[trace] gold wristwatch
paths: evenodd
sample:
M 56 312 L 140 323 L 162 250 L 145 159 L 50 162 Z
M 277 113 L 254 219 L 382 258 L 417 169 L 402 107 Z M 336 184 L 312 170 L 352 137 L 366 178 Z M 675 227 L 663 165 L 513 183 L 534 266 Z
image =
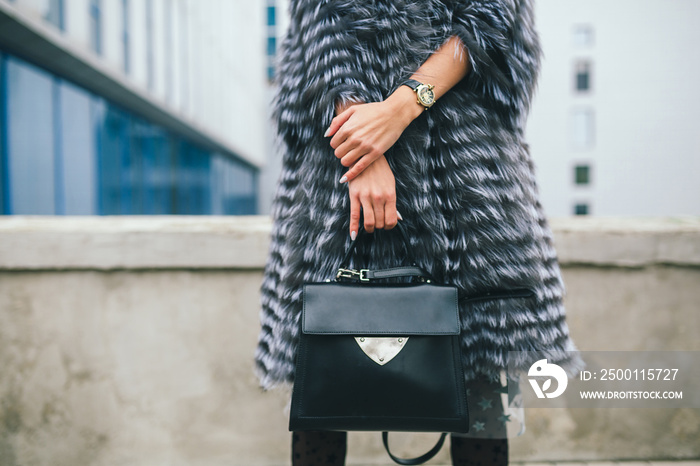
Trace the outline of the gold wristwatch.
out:
M 407 86 L 413 90 L 416 94 L 417 98 L 417 103 L 423 106 L 427 110 L 434 104 L 436 100 L 434 94 L 434 86 L 429 84 L 425 84 L 415 80 L 410 79 L 401 84 Z

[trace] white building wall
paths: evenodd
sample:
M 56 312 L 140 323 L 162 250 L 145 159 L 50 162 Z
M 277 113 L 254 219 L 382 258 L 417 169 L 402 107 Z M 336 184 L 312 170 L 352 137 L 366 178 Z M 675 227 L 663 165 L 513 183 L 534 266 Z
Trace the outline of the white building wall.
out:
M 203 60 L 206 50 L 203 46 L 203 31 L 201 27 L 202 21 L 202 11 L 198 9 L 194 8 L 191 14 L 190 23 L 192 24 L 190 38 L 191 55 L 190 66 L 192 71 L 190 80 L 192 101 L 189 112 L 192 113 L 201 112 L 203 99 L 203 92 L 207 83 L 203 82 L 205 77 L 196 71 L 202 69 Z
M 89 10 L 90 0 L 71 0 L 64 3 L 65 12 L 64 16 L 65 26 L 65 30 L 64 35 L 74 44 L 84 50 L 91 50 L 90 37 L 90 17 Z M 17 0 L 18 8 L 24 0 Z
M 186 49 L 183 42 L 186 37 L 183 25 L 183 12 L 182 8 L 186 0 L 172 3 L 173 56 L 172 67 L 171 71 L 173 78 L 172 101 L 174 106 L 184 113 L 183 89 L 185 81 L 183 78 L 183 64 L 185 60 Z
M 180 32 L 179 41 L 179 47 L 182 55 L 179 60 L 178 73 L 180 79 L 179 90 L 178 94 L 180 103 L 180 108 L 183 113 L 188 114 L 189 107 L 190 77 L 191 68 L 190 61 L 192 54 L 192 48 L 190 47 L 191 33 L 191 29 L 190 16 L 192 11 L 191 0 L 184 0 L 178 6 L 178 28 Z
M 140 88 L 146 89 L 148 84 L 147 65 L 147 38 L 146 29 L 147 25 L 146 18 L 146 0 L 130 0 L 129 8 L 130 34 L 130 68 L 129 79 Z
M 166 102 L 166 70 L 165 19 L 166 9 L 165 2 L 170 0 L 153 0 L 153 14 L 152 18 L 153 26 L 153 79 L 154 85 L 151 91 L 158 98 L 163 102 Z
M 592 215 L 655 215 L 700 214 L 700 183 L 696 180 L 700 169 L 700 89 L 697 85 L 697 77 L 700 73 L 700 55 L 693 50 L 700 41 L 700 32 L 695 23 L 700 14 L 700 2 L 693 0 L 619 0 L 613 1 L 538 0 L 537 21 L 545 55 L 538 91 L 528 125 L 527 135 L 536 164 L 543 204 L 548 215 L 571 215 L 576 202 L 588 202 Z M 577 108 L 588 108 L 594 113 L 593 142 L 588 149 L 576 149 L 572 136 L 574 113 Z M 592 91 L 578 95 L 574 89 L 575 62 L 581 58 L 590 58 L 592 65 Z M 593 32 L 593 44 L 588 48 L 575 46 L 572 33 L 578 25 L 589 25 Z M 574 185 L 574 165 L 587 162 L 591 168 L 591 184 L 587 186 Z
M 122 4 L 121 0 L 103 0 L 101 1 L 102 43 L 102 50 L 101 57 L 104 62 L 108 63 L 113 70 L 123 73 L 123 48 L 122 35 L 123 21 Z

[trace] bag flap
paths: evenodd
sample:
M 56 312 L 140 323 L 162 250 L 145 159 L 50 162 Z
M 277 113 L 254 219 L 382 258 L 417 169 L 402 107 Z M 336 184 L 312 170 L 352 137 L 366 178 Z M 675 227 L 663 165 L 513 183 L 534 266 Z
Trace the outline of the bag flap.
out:
M 386 286 L 356 285 L 337 283 L 319 283 L 304 285 L 303 302 L 302 331 L 307 334 L 346 334 L 367 336 L 378 335 L 390 336 L 395 335 L 458 335 L 460 330 L 458 310 L 458 293 L 455 287 L 426 284 L 406 286 Z

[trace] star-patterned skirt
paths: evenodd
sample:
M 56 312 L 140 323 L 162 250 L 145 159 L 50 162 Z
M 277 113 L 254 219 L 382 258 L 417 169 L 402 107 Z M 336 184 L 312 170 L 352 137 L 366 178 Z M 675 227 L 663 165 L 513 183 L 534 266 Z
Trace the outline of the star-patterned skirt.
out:
M 518 381 L 506 378 L 504 373 L 499 381 L 493 381 L 485 378 L 467 382 L 467 400 L 470 422 L 470 429 L 468 433 L 462 434 L 451 434 L 459 437 L 482 438 L 502 438 L 515 437 L 523 434 L 525 430 L 524 412 L 522 398 Z

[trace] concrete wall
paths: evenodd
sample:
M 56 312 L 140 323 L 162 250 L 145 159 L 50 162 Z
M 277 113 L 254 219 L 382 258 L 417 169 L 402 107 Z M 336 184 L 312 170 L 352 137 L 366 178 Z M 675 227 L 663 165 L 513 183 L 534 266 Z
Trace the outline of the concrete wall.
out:
M 30 465 L 73 466 L 283 465 L 288 464 L 287 395 L 282 392 L 261 393 L 252 372 L 252 358 L 258 330 L 258 295 L 270 225 L 267 217 L 9 217 L 0 219 L 0 466 Z M 700 350 L 700 313 L 700 218 L 566 218 L 552 221 L 568 290 L 567 303 L 572 334 L 581 350 Z M 700 458 L 700 409 L 635 410 L 527 409 L 527 434 L 511 441 L 511 461 L 650 459 Z M 376 434 L 351 433 L 349 464 L 389 464 Z M 397 449 L 415 449 L 432 440 L 432 435 L 397 435 Z M 446 449 L 432 464 L 449 463 Z

